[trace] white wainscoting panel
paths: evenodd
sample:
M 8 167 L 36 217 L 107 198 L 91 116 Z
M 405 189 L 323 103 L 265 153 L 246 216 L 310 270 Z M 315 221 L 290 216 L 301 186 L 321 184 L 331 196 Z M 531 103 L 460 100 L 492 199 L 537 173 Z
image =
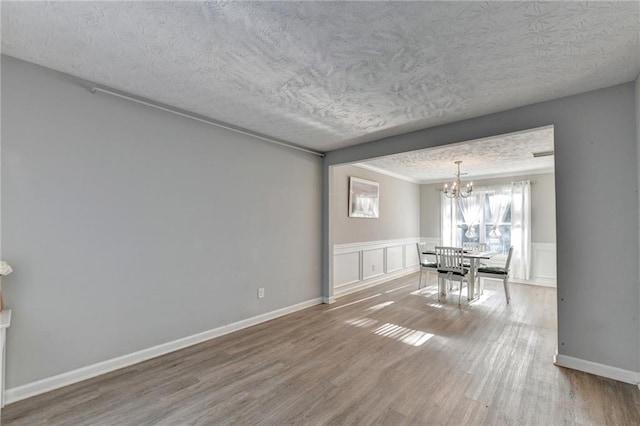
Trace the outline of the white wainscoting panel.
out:
M 365 280 L 377 277 L 385 273 L 384 269 L 385 261 L 385 248 L 379 248 L 377 249 L 363 250 L 362 255 L 362 279 Z
M 532 268 L 531 273 L 533 281 L 555 285 L 556 281 L 556 243 L 538 243 L 534 242 L 532 245 Z
M 390 280 L 419 270 L 419 264 L 415 244 L 421 240 L 418 238 L 408 238 L 404 239 L 385 240 L 333 245 L 333 276 L 334 296 L 340 296 Z
M 404 245 L 405 261 L 404 267 L 406 268 L 419 265 L 419 260 L 417 252 L 416 243 L 411 243 L 413 244 L 408 244 Z
M 375 241 L 334 245 L 333 256 L 333 274 L 334 296 L 339 296 L 393 279 L 418 270 L 418 258 L 415 246 L 416 242 L 423 242 L 431 249 L 440 244 L 440 239 L 436 237 L 424 237 L 404 239 Z M 514 280 L 514 282 L 555 287 L 556 283 L 556 243 L 532 243 L 532 254 L 531 279 L 526 281 Z M 505 257 L 497 257 L 485 262 L 492 266 L 504 266 Z
M 340 254 L 334 256 L 334 285 L 336 288 L 358 282 L 360 281 L 361 274 L 360 257 L 361 253 L 358 251 Z
M 391 273 L 400 270 L 404 268 L 404 249 L 402 245 L 391 247 L 386 247 L 386 264 L 385 273 Z

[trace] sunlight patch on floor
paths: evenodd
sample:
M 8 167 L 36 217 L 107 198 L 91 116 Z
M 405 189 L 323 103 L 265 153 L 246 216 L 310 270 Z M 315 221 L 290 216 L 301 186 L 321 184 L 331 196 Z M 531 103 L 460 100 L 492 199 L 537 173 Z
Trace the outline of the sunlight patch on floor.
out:
M 434 336 L 433 334 L 404 327 L 394 324 L 386 323 L 372 332 L 375 334 L 394 339 L 413 346 L 421 346 Z
M 474 299 L 469 301 L 469 304 L 478 304 L 482 303 L 495 294 L 496 292 L 492 290 L 489 290 L 485 289 L 482 294 L 478 297 Z
M 410 293 L 411 295 L 415 295 L 425 297 L 429 297 L 433 296 L 437 298 L 437 293 L 438 289 L 436 288 L 430 288 L 429 287 L 425 288 L 419 289 Z
M 346 320 L 345 323 L 358 327 L 364 328 L 367 327 L 372 327 L 376 325 L 379 321 L 369 318 L 362 318 L 358 319 Z
M 384 302 L 365 309 L 367 311 L 374 311 L 382 309 L 394 303 L 394 301 L 386 301 L 388 302 Z
M 429 303 L 428 306 L 441 309 L 445 307 L 444 303 L 437 302 L 437 288 L 423 288 L 410 293 L 411 295 L 429 298 L 433 298 L 432 303 Z M 481 304 L 494 295 L 497 291 L 485 289 L 482 295 L 472 300 L 467 301 L 470 305 Z M 447 297 L 455 296 L 457 302 L 458 293 L 459 289 L 453 289 L 448 291 L 448 295 L 440 295 L 443 302 L 447 300 Z M 462 300 L 465 301 L 467 296 L 463 288 Z

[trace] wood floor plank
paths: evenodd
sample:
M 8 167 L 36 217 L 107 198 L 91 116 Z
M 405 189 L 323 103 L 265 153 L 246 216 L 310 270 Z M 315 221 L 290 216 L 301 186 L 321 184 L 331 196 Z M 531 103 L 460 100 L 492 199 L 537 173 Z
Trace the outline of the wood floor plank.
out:
M 512 284 L 512 304 L 506 305 L 500 282 L 486 281 L 484 295 L 478 300 L 458 306 L 455 293 L 438 303 L 435 280 L 427 287 L 417 290 L 417 273 L 340 298 L 335 304 L 317 306 L 77 384 L 6 406 L 1 413 L 4 426 L 41 425 L 159 425 L 275 424 L 480 425 L 640 425 L 640 392 L 637 387 L 554 366 L 552 360 L 556 347 L 556 289 Z

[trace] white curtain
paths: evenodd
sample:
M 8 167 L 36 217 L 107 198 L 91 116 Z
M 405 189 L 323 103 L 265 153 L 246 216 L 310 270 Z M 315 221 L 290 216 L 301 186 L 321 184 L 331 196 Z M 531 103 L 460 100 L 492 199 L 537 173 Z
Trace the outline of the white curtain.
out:
M 511 274 L 513 278 L 526 280 L 530 278 L 531 254 L 531 237 L 530 233 L 531 225 L 531 189 L 529 180 L 528 181 L 513 182 L 511 186 L 512 193 L 511 206 L 511 244 L 514 248 L 511 264 Z
M 492 227 L 488 236 L 491 238 L 499 238 L 501 235 L 499 228 L 500 223 L 502 222 L 511 201 L 511 187 L 503 187 L 496 190 L 496 193 L 488 194 L 489 207 L 491 215 L 491 223 Z
M 466 237 L 471 238 L 479 237 L 479 235 L 475 233 L 475 226 L 480 224 L 482 212 L 481 195 L 479 194 L 474 194 L 466 198 L 462 198 L 458 200 L 458 203 L 465 223 L 467 227 L 467 231 L 465 233 Z
M 456 237 L 457 227 L 456 219 L 457 217 L 457 203 L 453 200 L 445 196 L 444 192 L 441 192 L 441 224 L 442 228 L 441 233 L 442 246 L 456 246 L 457 236 Z

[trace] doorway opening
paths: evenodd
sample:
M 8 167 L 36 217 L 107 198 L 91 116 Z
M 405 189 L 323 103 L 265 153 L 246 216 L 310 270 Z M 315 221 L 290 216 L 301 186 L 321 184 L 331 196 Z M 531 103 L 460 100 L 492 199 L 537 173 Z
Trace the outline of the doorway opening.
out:
M 386 282 L 419 271 L 419 255 L 415 243 L 422 243 L 431 248 L 440 245 L 462 246 L 468 243 L 477 243 L 497 254 L 485 261 L 487 266 L 504 266 L 510 246 L 515 246 L 510 283 L 556 287 L 556 232 L 554 140 L 554 127 L 550 125 L 544 127 L 371 159 L 352 164 L 333 165 L 329 169 L 329 300 Z M 472 183 L 472 195 L 462 199 L 450 199 L 442 192 L 446 183 L 449 189 L 456 178 L 457 161 L 460 161 L 460 178 L 464 185 Z M 377 194 L 364 194 L 365 204 L 354 204 L 353 181 L 359 179 L 377 187 Z M 361 217 L 352 214 L 354 209 L 374 205 L 378 214 Z

